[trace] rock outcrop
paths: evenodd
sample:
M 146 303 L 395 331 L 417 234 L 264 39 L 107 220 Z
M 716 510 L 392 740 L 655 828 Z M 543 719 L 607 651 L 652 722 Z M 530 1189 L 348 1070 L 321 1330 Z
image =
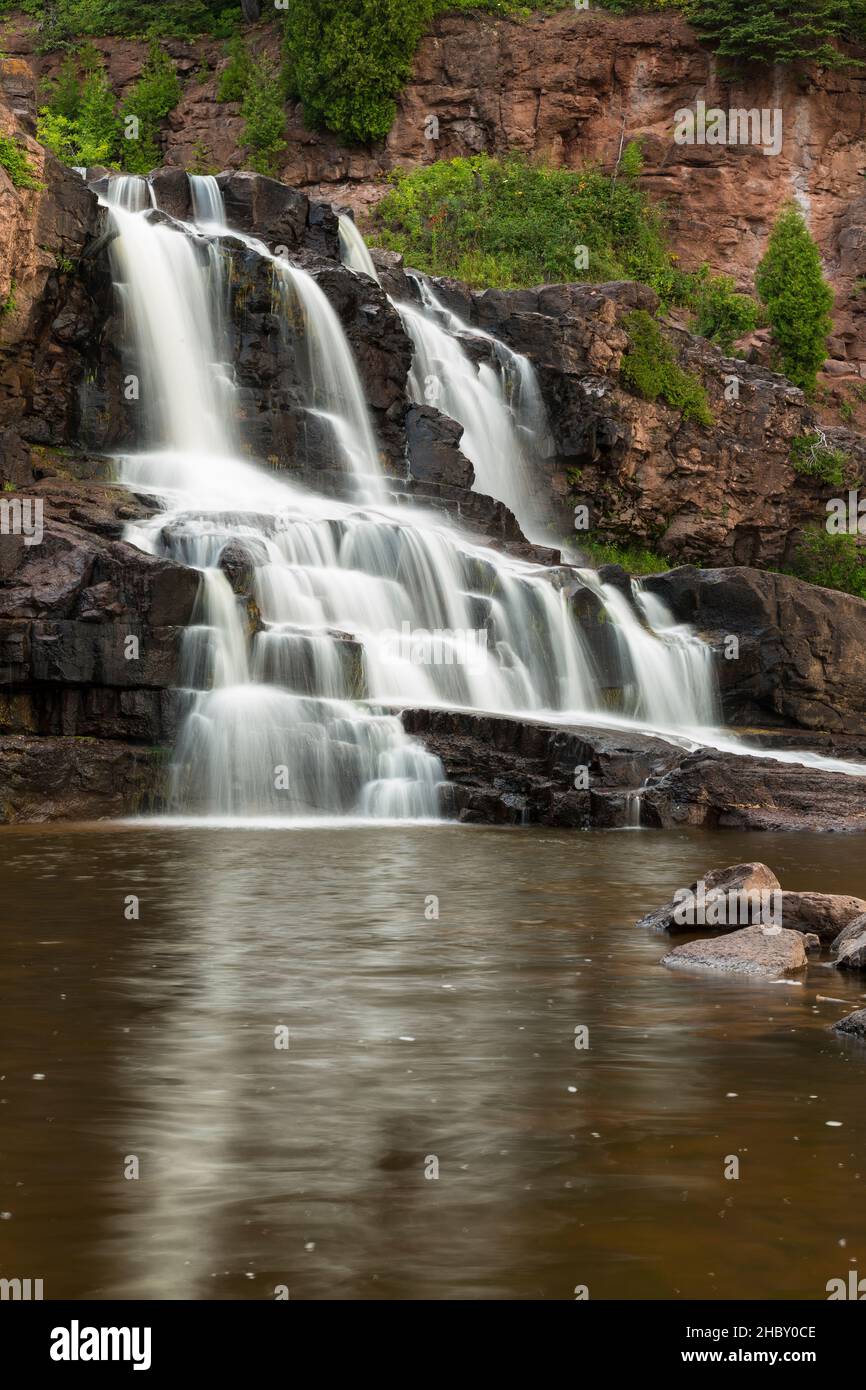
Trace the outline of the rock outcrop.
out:
M 490 716 L 459 711 L 402 710 L 403 726 L 442 759 L 447 774 L 457 788 L 448 810 L 464 821 L 559 824 L 586 827 L 636 824 L 673 829 L 683 825 L 760 830 L 862 830 L 866 829 L 866 777 L 852 777 L 803 765 L 704 749 L 691 753 L 676 745 L 632 731 L 595 728 L 590 724 L 570 728 L 518 717 Z
M 629 282 L 592 285 L 552 285 L 526 290 L 471 292 L 457 281 L 435 280 L 438 297 L 468 322 L 497 336 L 534 363 L 548 413 L 554 453 L 537 464 L 537 489 L 548 507 L 557 506 L 560 534 L 579 550 L 582 539 L 630 545 L 640 543 L 670 560 L 720 566 L 790 567 L 806 528 L 826 522 L 828 500 L 848 492 L 795 471 L 791 461 L 792 443 L 819 427 L 815 410 L 789 381 L 760 366 L 724 356 L 710 343 L 672 326 L 665 331 L 681 365 L 703 383 L 713 415 L 712 427 L 686 421 L 660 399 L 650 403 L 623 387 L 619 373 L 628 348 L 627 317 L 634 308 L 655 311 L 658 300 L 650 289 Z M 847 474 L 852 489 L 866 477 L 866 447 L 860 435 L 848 429 L 826 429 L 827 442 L 847 456 Z M 575 506 L 587 507 L 589 528 L 576 531 Z M 387 281 L 397 290 L 400 282 L 392 265 Z M 730 398 L 730 382 L 737 383 L 737 399 Z
M 416 52 L 412 76 L 398 100 L 397 117 L 387 139 L 369 148 L 343 146 L 332 135 L 307 128 L 300 106 L 289 106 L 281 180 L 330 201 L 367 209 L 382 196 L 388 171 L 485 151 L 498 155 L 512 149 L 567 167 L 614 166 L 623 139 L 641 139 L 645 165 L 644 184 L 666 207 L 675 246 L 685 266 L 704 262 L 749 284 L 777 212 L 792 197 L 806 207 L 837 295 L 833 356 L 836 376 L 861 373 L 866 357 L 866 302 L 851 291 L 866 271 L 861 172 L 866 152 L 863 111 L 866 81 L 861 70 L 750 70 L 740 83 L 730 78 L 679 14 L 616 15 L 594 7 L 517 20 L 476 13 L 441 15 L 434 21 Z M 217 101 L 218 74 L 226 61 L 224 44 L 205 39 L 195 43 L 165 42 L 185 87 L 166 134 L 166 161 L 180 167 L 240 168 L 248 161 L 239 104 Z M 782 116 L 780 153 L 766 156 L 759 144 L 677 144 L 673 138 L 675 114 L 702 99 L 708 107 L 779 110 Z M 147 57 L 146 41 L 96 39 L 107 62 L 112 84 L 122 97 L 137 80 Z M 3 30 L 3 47 L 15 63 L 24 58 L 38 77 L 55 76 L 62 54 L 39 54 L 32 22 L 20 16 Z M 279 32 L 267 23 L 249 32 L 252 46 L 278 59 Z M 29 78 L 10 73 L 6 81 L 25 88 Z M 33 109 L 26 91 L 16 99 Z
M 859 832 L 866 830 L 866 776 L 849 776 L 802 764 L 702 749 L 684 756 L 677 766 L 647 786 L 642 797 L 642 817 L 645 824 L 671 828 L 682 826 L 777 831 L 799 829 Z
M 866 600 L 820 588 L 788 576 L 736 567 L 721 570 L 684 567 L 644 580 L 646 588 L 663 599 L 679 622 L 691 624 L 719 655 L 716 664 L 726 720 L 735 724 L 765 727 L 774 724 L 866 735 Z

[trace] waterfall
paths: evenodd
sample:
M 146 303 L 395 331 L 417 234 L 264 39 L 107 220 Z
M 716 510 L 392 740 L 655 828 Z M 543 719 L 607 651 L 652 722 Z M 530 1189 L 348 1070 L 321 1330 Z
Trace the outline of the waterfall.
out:
M 365 241 L 354 220 L 345 214 L 341 214 L 338 220 L 341 257 L 344 264 L 356 273 L 366 274 L 377 283 L 380 283 L 378 274 Z
M 191 179 L 196 222 L 180 227 L 154 221 L 144 181 L 113 180 L 109 207 L 117 233 L 110 254 L 148 407 L 148 449 L 121 461 L 121 480 L 160 499 L 158 515 L 130 526 L 127 537 L 143 548 L 201 570 L 202 581 L 196 613 L 184 637 L 181 678 L 183 715 L 173 763 L 172 808 L 211 816 L 431 818 L 449 804 L 441 762 L 404 733 L 396 708 L 408 705 L 455 707 L 577 723 L 639 721 L 687 738 L 714 718 L 713 681 L 706 648 L 670 623 L 646 594 L 639 617 L 622 593 L 601 584 L 592 572 L 551 571 L 488 550 L 423 509 L 390 502 L 357 370 L 336 313 L 312 276 L 271 254 L 260 241 L 228 229 L 217 183 Z M 302 319 L 304 334 L 286 341 L 302 358 L 309 384 L 308 410 L 327 420 L 354 491 L 343 501 L 324 497 L 238 457 L 234 426 L 236 390 L 219 330 L 221 237 L 238 239 L 272 264 L 276 304 L 291 325 Z M 489 430 L 505 445 L 519 427 L 488 366 L 483 398 Z M 594 594 L 602 621 L 594 635 L 575 622 L 570 595 L 581 585 Z M 436 342 L 445 390 L 472 390 L 445 366 L 454 339 L 440 324 L 424 319 Z
M 532 363 L 490 334 L 471 327 L 441 303 L 424 277 L 409 271 L 421 304 L 395 303 L 414 348 L 408 391 L 416 401 L 430 404 L 462 425 L 461 449 L 475 467 L 475 489 L 495 498 L 511 508 L 529 539 L 546 540 L 544 509 L 537 502 L 540 475 L 537 462 L 553 451 L 547 416 Z M 598 595 L 611 623 L 623 678 L 621 708 L 631 717 L 647 721 L 660 728 L 705 729 L 718 723 L 719 713 L 711 650 L 686 628 L 675 625 L 661 600 L 633 586 L 640 617 L 618 588 L 600 583 L 592 571 L 580 571 L 583 583 Z M 341 255 L 349 269 L 378 278 L 367 245 L 351 218 L 340 217 Z M 462 340 L 474 337 L 488 343 L 497 366 L 474 362 Z

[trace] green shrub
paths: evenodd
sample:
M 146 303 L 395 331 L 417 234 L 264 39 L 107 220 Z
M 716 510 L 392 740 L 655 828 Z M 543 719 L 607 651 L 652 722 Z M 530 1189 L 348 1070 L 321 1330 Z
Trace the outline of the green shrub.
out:
M 135 36 L 193 38 L 201 34 L 227 38 L 240 26 L 242 18 L 240 6 L 233 0 L 160 0 L 159 5 L 140 0 L 21 0 L 16 4 L 6 4 L 6 8 L 20 8 L 39 22 L 39 46 L 42 51 L 69 45 L 84 36 Z M 267 15 L 269 7 L 265 6 L 262 14 Z
M 101 53 L 89 43 L 65 58 L 56 81 L 44 85 L 43 96 L 48 103 L 40 109 L 36 136 L 65 163 L 75 165 L 109 165 L 116 159 L 119 129 L 115 94 L 110 86 Z
M 670 569 L 670 562 L 663 557 L 649 550 L 638 546 L 596 542 L 587 539 L 581 534 L 576 543 L 598 569 L 606 564 L 617 564 L 631 574 L 640 575 L 656 574 Z
M 814 478 L 836 487 L 841 487 L 846 483 L 845 470 L 850 458 L 844 450 L 828 446 L 825 436 L 821 433 L 813 433 L 798 437 L 792 443 L 790 460 L 795 472 L 801 476 Z
M 75 120 L 59 114 L 55 115 L 49 108 L 44 107 L 39 110 L 37 125 L 37 138 L 41 144 L 52 151 L 64 164 L 73 165 L 78 164 L 79 142 L 77 124 Z
M 243 100 L 254 69 L 253 60 L 247 45 L 242 37 L 238 36 L 231 40 L 228 46 L 229 63 L 220 74 L 217 93 L 218 100 L 238 102 Z
M 554 12 L 574 8 L 574 0 L 435 0 L 434 8 L 436 13 L 471 11 L 477 11 L 505 17 L 527 17 L 534 11 Z
M 136 128 L 129 125 L 130 117 L 137 120 L 137 138 L 124 138 L 121 142 L 121 156 L 125 169 L 132 173 L 145 174 L 160 162 L 159 138 L 162 123 L 180 98 L 181 86 L 172 62 L 155 39 L 150 46 L 148 57 L 139 80 L 130 92 L 122 110 L 122 119 L 127 130 Z
M 756 328 L 758 321 L 758 305 L 750 296 L 737 293 L 734 280 L 728 275 L 711 275 L 707 266 L 703 266 L 689 277 L 688 302 L 695 312 L 693 331 L 717 344 L 724 353 L 730 353 L 736 340 Z
M 396 187 L 378 204 L 374 239 L 385 247 L 402 253 L 410 264 L 428 273 L 453 275 L 471 284 L 508 288 L 580 280 L 638 279 L 652 286 L 666 303 L 681 295 L 684 282 L 665 245 L 663 219 L 622 166 L 616 181 L 596 170 L 547 169 L 512 155 L 502 160 L 480 155 L 435 163 L 395 177 Z M 578 247 L 588 250 L 588 265 L 584 265 Z
M 242 102 L 241 113 L 244 119 L 243 138 L 252 151 L 250 162 L 252 169 L 271 176 L 275 171 L 279 155 L 285 147 L 285 113 L 282 97 L 282 80 L 280 72 L 265 56 L 256 62 Z
M 41 90 L 41 94 L 46 107 L 52 114 L 61 116 L 72 122 L 78 117 L 81 99 L 81 86 L 80 61 L 76 55 L 69 53 L 64 59 L 56 79 L 45 84 Z
M 396 96 L 411 73 L 415 49 L 434 12 L 433 0 L 293 0 L 286 17 L 285 50 L 288 89 L 303 102 L 305 117 L 312 125 L 324 126 L 345 140 L 365 143 L 386 137 L 394 120 Z
M 621 378 L 624 383 L 646 399 L 653 401 L 660 397 L 670 406 L 681 411 L 684 418 L 710 427 L 714 422 L 704 387 L 695 375 L 683 370 L 678 364 L 672 348 L 664 338 L 658 324 L 646 311 L 636 310 L 624 317 L 622 324 L 629 336 L 631 345 L 621 362 Z
M 836 46 L 839 40 L 863 38 L 863 0 L 796 0 L 751 0 L 745 5 L 739 0 L 690 0 L 686 7 L 686 15 L 699 34 L 719 56 L 738 64 L 815 63 L 832 68 L 851 62 Z
M 17 306 L 16 285 L 12 280 L 8 295 L 0 303 L 0 317 L 13 314 L 16 310 Z
M 35 189 L 41 186 L 25 152 L 11 138 L 0 135 L 0 164 L 7 172 L 12 182 L 16 187 L 28 189 Z
M 856 536 L 848 534 L 830 534 L 819 523 L 805 528 L 788 572 L 811 583 L 866 598 L 866 556 L 858 545 Z
M 78 153 L 75 163 L 86 166 L 106 164 L 114 157 L 117 144 L 119 125 L 116 109 L 116 99 L 104 69 L 100 67 L 95 69 L 86 76 L 82 85 L 79 110 L 77 118 Z
M 782 371 L 795 384 L 808 393 L 815 389 L 817 372 L 827 356 L 827 340 L 831 327 L 830 310 L 834 298 L 823 277 L 819 252 L 797 207 L 790 203 L 782 211 L 771 234 L 766 252 L 756 271 L 756 290 L 765 304 Z

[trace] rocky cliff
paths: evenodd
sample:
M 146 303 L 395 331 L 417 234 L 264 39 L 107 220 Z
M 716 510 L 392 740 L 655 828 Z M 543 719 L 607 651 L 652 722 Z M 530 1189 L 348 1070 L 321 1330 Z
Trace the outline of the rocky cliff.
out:
M 612 168 L 624 139 L 642 138 L 646 187 L 667 206 L 674 243 L 685 267 L 705 261 L 749 286 L 777 211 L 794 197 L 806 213 L 836 293 L 836 331 L 831 347 L 831 378 L 866 375 L 866 302 L 858 287 L 866 272 L 862 175 L 866 162 L 866 75 L 858 68 L 798 74 L 789 70 L 753 71 L 741 83 L 729 82 L 681 16 L 673 14 L 620 16 L 589 8 L 516 21 L 472 13 L 439 16 L 418 48 L 412 77 L 399 100 L 397 117 L 386 141 L 371 148 L 345 148 L 328 135 L 306 129 L 300 108 L 289 107 L 281 179 L 318 197 L 364 209 L 381 197 L 387 172 L 457 155 L 515 150 L 572 168 L 589 162 Z M 179 166 L 242 167 L 245 157 L 239 108 L 216 101 L 217 73 L 226 60 L 223 45 L 205 40 L 192 44 L 169 41 L 166 45 L 185 83 L 166 137 L 166 161 Z M 755 108 L 781 112 L 781 149 L 771 156 L 751 145 L 675 144 L 674 113 L 700 101 L 723 110 Z M 37 55 L 32 23 L 20 15 L 5 24 L 2 47 L 14 58 L 26 60 L 37 78 L 55 72 L 60 55 Z M 98 40 L 116 90 L 123 94 L 140 75 L 147 45 L 125 40 Z M 278 37 L 268 25 L 252 30 L 252 46 L 276 51 Z
M 6 821 L 113 814 L 160 804 L 177 721 L 180 638 L 196 609 L 198 573 L 141 552 L 122 539 L 125 524 L 153 512 L 153 502 L 110 486 L 110 453 L 133 440 L 137 426 L 123 390 L 122 326 L 109 268 L 110 227 L 95 195 L 75 173 L 45 155 L 28 132 L 27 73 L 23 73 L 21 105 L 0 110 L 2 127 L 21 138 L 42 186 L 17 189 L 0 169 L 0 244 L 14 301 L 0 320 L 0 479 L 5 501 L 38 503 L 44 533 L 35 545 L 23 534 L 0 534 L 0 815 Z M 653 307 L 649 292 L 633 285 L 554 286 L 528 291 L 474 293 L 453 281 L 438 290 L 463 316 L 533 358 L 549 411 L 556 452 L 535 480 L 546 503 L 559 490 L 564 531 L 575 496 L 587 497 L 596 534 L 651 539 L 674 557 L 770 565 L 784 559 L 799 527 L 823 513 L 822 486 L 796 478 L 788 461 L 791 439 L 811 428 L 814 417 L 799 391 L 759 367 L 725 360 L 703 341 L 669 330 L 680 360 L 704 381 L 717 420 L 714 427 L 684 424 L 678 411 L 641 400 L 622 387 L 618 370 L 628 343 L 622 317 L 637 306 Z M 517 720 L 407 711 L 406 726 L 440 753 L 456 787 L 452 810 L 466 818 L 608 825 L 627 819 L 640 789 L 645 818 L 652 822 L 862 828 L 866 798 L 859 781 L 709 751 L 690 753 L 655 740 L 594 730 L 553 731 Z M 650 581 L 682 621 L 692 622 L 716 650 L 726 717 L 731 723 L 758 729 L 765 746 L 804 746 L 861 758 L 866 737 L 862 652 L 866 647 L 866 603 L 751 569 L 703 571 L 685 568 Z M 460 426 L 405 393 L 411 346 L 384 290 L 339 265 L 334 211 L 328 204 L 261 176 L 227 171 L 219 178 L 231 222 L 271 245 L 286 245 L 316 280 L 337 313 L 354 350 L 392 492 L 423 500 L 487 543 L 556 566 L 558 554 L 527 545 L 507 508 L 473 490 L 473 469 L 460 450 Z M 239 434 L 248 453 L 337 494 L 345 480 L 301 402 L 292 315 L 276 315 L 271 264 L 237 238 L 226 237 L 222 249 L 231 268 L 229 322 L 239 395 Z M 600 662 L 612 660 L 595 601 L 570 570 L 561 568 L 551 578 L 566 586 Z M 187 176 L 171 165 L 152 175 L 159 205 L 149 216 L 168 222 L 189 215 Z M 382 256 L 384 286 L 405 298 L 413 292 L 396 257 Z M 594 768 L 591 794 L 572 789 L 575 762 Z M 839 432 L 856 467 L 864 456 L 858 436 Z M 734 370 L 741 384 L 738 401 L 726 401 L 722 383 Z M 732 634 L 741 642 L 738 660 L 726 666 L 722 648 Z M 606 680 L 614 704 L 619 675 L 614 661 Z

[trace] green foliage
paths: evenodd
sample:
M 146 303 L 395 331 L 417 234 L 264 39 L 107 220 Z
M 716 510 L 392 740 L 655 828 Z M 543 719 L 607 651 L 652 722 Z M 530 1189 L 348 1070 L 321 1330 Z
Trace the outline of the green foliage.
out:
M 798 437 L 792 443 L 790 460 L 795 472 L 802 476 L 818 479 L 835 487 L 842 487 L 845 483 L 845 470 L 850 456 L 843 450 L 829 446 L 824 435 L 819 432 Z
M 21 0 L 16 4 L 6 4 L 5 9 L 20 8 L 39 22 L 39 47 L 44 51 L 72 45 L 85 36 L 129 36 L 163 38 L 193 38 L 202 34 L 227 38 L 241 26 L 242 18 L 240 6 L 233 0 L 160 0 L 159 5 L 140 0 Z M 269 14 L 267 5 L 262 14 Z
M 822 525 L 816 524 L 805 528 L 788 572 L 811 583 L 866 598 L 866 555 L 857 544 L 857 537 L 849 534 L 829 534 Z
M 252 169 L 271 176 L 275 171 L 279 155 L 287 145 L 284 137 L 285 123 L 282 78 L 280 72 L 265 56 L 253 63 L 253 71 L 242 101 L 241 112 L 244 119 L 243 138 L 252 151 L 250 162 Z
M 17 307 L 16 284 L 12 280 L 9 292 L 4 300 L 0 301 L 0 317 L 13 314 Z
M 49 103 L 40 109 L 37 133 L 39 140 L 65 163 L 84 166 L 109 165 L 116 157 L 119 129 L 115 95 L 110 85 L 100 54 L 91 46 L 86 46 L 76 55 L 69 55 L 62 66 L 58 79 L 44 89 Z
M 757 327 L 759 313 L 757 304 L 750 296 L 737 293 L 734 280 L 729 275 L 712 275 L 705 264 L 689 277 L 687 302 L 695 313 L 693 331 L 717 344 L 724 353 L 732 353 L 734 341 Z
M 709 426 L 714 422 L 704 387 L 696 376 L 684 370 L 678 365 L 673 350 L 664 338 L 657 323 L 645 310 L 636 310 L 624 317 L 623 325 L 629 336 L 631 345 L 621 362 L 621 380 L 646 399 L 653 401 L 661 397 L 669 406 L 682 411 L 683 419 Z
M 376 226 L 379 243 L 402 253 L 413 266 L 433 274 L 450 274 L 473 284 L 505 288 L 589 279 L 595 282 L 618 279 L 637 279 L 651 285 L 666 303 L 681 294 L 683 280 L 665 246 L 663 218 L 621 166 L 616 181 L 592 168 L 577 172 L 536 166 L 513 155 L 501 160 L 482 155 L 430 164 L 409 174 L 396 174 L 396 188 L 378 205 Z M 577 247 L 588 249 L 588 266 L 583 266 Z
M 116 99 L 105 70 L 99 66 L 86 76 L 82 85 L 77 124 L 78 151 L 75 163 L 85 166 L 106 165 L 113 158 L 118 136 L 118 120 L 116 112 Z
M 526 18 L 534 11 L 551 12 L 574 8 L 574 0 L 435 0 L 434 9 L 435 13 L 440 13 L 474 11 L 492 14 L 496 16 Z
M 658 11 L 683 10 L 688 4 L 690 0 L 599 0 L 600 6 L 612 12 L 626 14 Z
M 324 126 L 345 140 L 365 143 L 386 137 L 396 113 L 395 98 L 410 74 L 416 46 L 434 12 L 433 0 L 294 0 L 286 15 L 285 50 L 288 89 L 303 102 L 305 117 L 312 125 Z
M 70 52 L 63 61 L 57 79 L 43 85 L 41 93 L 47 107 L 53 115 L 59 115 L 72 122 L 77 118 L 81 101 L 81 88 L 80 59 Z
M 197 139 L 194 144 L 192 158 L 188 168 L 190 173 L 202 175 L 209 174 L 214 174 L 218 172 L 218 166 L 214 164 L 212 150 L 203 140 Z
M 656 574 L 668 570 L 671 564 L 663 557 L 645 548 L 629 545 L 623 546 L 592 541 L 581 536 L 578 541 L 579 547 L 597 568 L 610 564 L 618 564 L 631 574 L 640 575 Z
M 254 67 L 253 60 L 247 45 L 242 37 L 238 36 L 231 40 L 228 46 L 229 63 L 220 74 L 217 93 L 218 101 L 242 101 L 253 73 Z
M 817 371 L 826 359 L 828 335 L 831 329 L 830 311 L 833 300 L 832 292 L 823 278 L 819 251 L 797 207 L 790 203 L 781 213 L 771 234 L 766 252 L 756 271 L 756 289 L 766 306 L 782 371 L 793 382 L 807 392 L 814 390 Z
M 128 95 L 121 114 L 126 131 L 134 128 L 129 118 L 137 120 L 137 139 L 127 137 L 121 140 L 121 159 L 127 172 L 142 174 L 147 173 L 160 162 L 159 134 L 162 122 L 180 99 L 181 86 L 171 60 L 155 39 L 150 46 L 148 57 L 139 79 Z
M 709 43 L 717 55 L 736 64 L 817 63 L 830 68 L 852 63 L 837 47 L 840 40 L 863 39 L 863 0 L 796 0 L 750 0 L 746 5 L 740 0 L 691 0 L 686 6 L 686 15 L 702 39 Z
M 12 182 L 16 187 L 28 189 L 35 189 L 41 186 L 25 152 L 11 138 L 0 135 L 0 165 L 6 170 Z

